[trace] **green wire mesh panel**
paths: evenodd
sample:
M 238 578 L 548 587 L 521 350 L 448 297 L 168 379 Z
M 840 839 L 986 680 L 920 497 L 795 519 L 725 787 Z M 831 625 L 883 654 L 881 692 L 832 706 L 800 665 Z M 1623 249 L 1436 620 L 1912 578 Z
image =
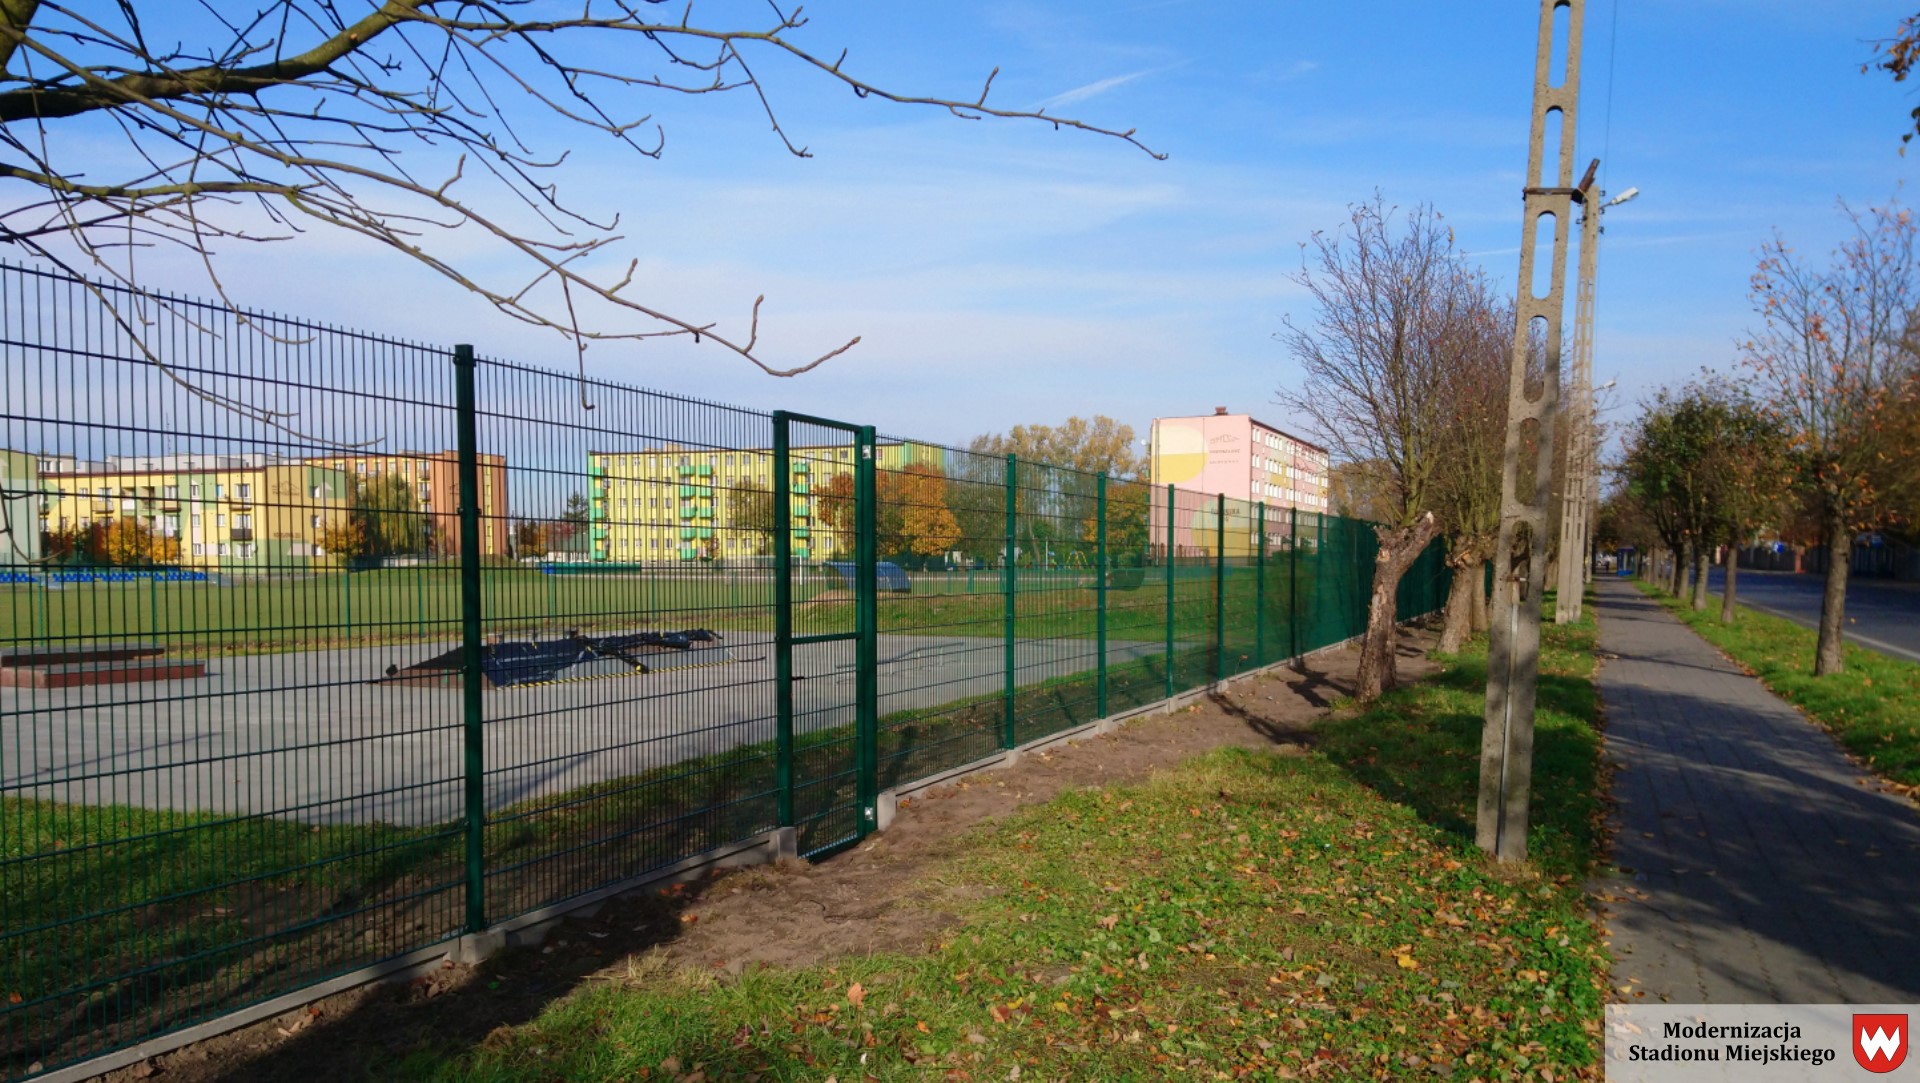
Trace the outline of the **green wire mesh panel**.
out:
M 1003 721 L 1005 599 L 1000 564 L 1005 528 L 1005 459 L 900 439 L 882 438 L 877 447 L 877 540 L 880 559 L 900 569 L 904 577 L 879 594 L 879 681 L 878 786 L 885 789 L 982 758 L 1000 746 Z
M 1396 620 L 1408 621 L 1440 611 L 1444 606 L 1452 580 L 1452 574 L 1445 561 L 1447 550 L 1445 538 L 1434 538 L 1404 574 L 1398 587 Z
M 1166 521 L 1165 492 L 1140 481 L 1109 481 L 1106 500 L 1109 565 L 1107 572 L 1107 669 L 1108 713 L 1116 714 L 1161 700 L 1167 686 L 1166 626 L 1168 613 L 1164 592 L 1167 568 L 1165 549 L 1154 542 L 1153 524 Z
M 873 445 L 874 501 L 857 499 L 864 430 L 649 392 L 435 348 L 0 265 L 5 433 L 0 443 L 0 971 L 0 1077 L 87 1059 L 792 825 L 802 854 L 826 855 L 862 837 L 875 793 L 1360 634 L 1377 543 L 1370 524 L 888 437 Z M 1399 584 L 1403 620 L 1441 608 L 1450 579 L 1436 541 Z M 871 583 L 855 564 L 865 538 L 881 561 Z M 775 635 L 791 632 L 788 682 Z
M 1256 633 L 1262 649 L 1261 664 L 1292 657 L 1299 653 L 1299 608 L 1296 602 L 1298 549 L 1295 544 L 1293 514 L 1290 509 L 1270 507 L 1265 510 L 1264 524 L 1258 523 L 1260 552 L 1256 560 L 1256 572 L 1260 588 Z
M 377 685 L 390 653 L 449 637 L 449 518 L 438 500 L 453 446 L 452 369 L 448 352 L 175 298 L 138 294 L 20 268 L 0 267 L 6 573 L 0 589 L 0 991 L 0 1077 L 92 1057 L 456 935 L 462 920 L 460 713 L 458 697 Z
M 1249 501 L 1226 499 L 1221 503 L 1224 513 L 1220 543 L 1222 547 L 1217 582 L 1222 589 L 1219 602 L 1222 615 L 1220 651 L 1221 675 L 1226 678 L 1261 667 L 1262 631 L 1258 622 L 1264 603 L 1260 553 L 1259 506 Z
M 770 419 L 762 414 L 596 382 L 501 362 L 481 362 L 477 374 L 481 462 L 496 463 L 512 499 L 483 517 L 486 663 L 485 693 L 486 917 L 498 920 L 606 886 L 771 828 L 777 823 L 770 648 L 772 581 L 763 552 L 769 532 Z
M 1175 490 L 1172 495 L 1169 540 L 1173 552 L 1169 564 L 1171 595 L 1169 620 L 1171 696 L 1207 686 L 1217 675 L 1219 641 L 1217 636 L 1216 579 L 1220 549 L 1218 500 L 1214 495 Z
M 1070 469 L 1021 461 L 1016 470 L 1013 564 L 1015 584 L 1013 742 L 1025 743 L 1098 718 L 1098 572 L 1095 567 L 1097 524 L 1097 476 Z

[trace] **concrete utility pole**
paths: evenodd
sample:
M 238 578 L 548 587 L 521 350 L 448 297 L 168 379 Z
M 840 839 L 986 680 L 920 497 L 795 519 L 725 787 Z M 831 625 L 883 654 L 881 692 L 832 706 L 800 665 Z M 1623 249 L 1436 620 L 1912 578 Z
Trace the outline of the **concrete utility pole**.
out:
M 1577 187 L 1573 183 L 1574 147 L 1580 77 L 1584 0 L 1541 0 L 1535 85 L 1514 339 L 1510 357 L 1509 416 L 1502 475 L 1502 517 L 1496 559 L 1503 580 L 1517 543 L 1525 545 L 1524 577 L 1495 590 L 1477 816 L 1476 844 L 1506 862 L 1526 859 L 1542 592 L 1545 578 L 1543 554 L 1554 463 L 1554 431 L 1559 393 L 1567 243 L 1573 202 L 1584 197 L 1593 173 Z M 1548 221 L 1554 230 L 1546 292 L 1534 289 L 1539 230 Z M 1545 353 L 1538 394 L 1529 398 L 1528 361 L 1537 321 Z M 1556 10 L 1567 8 L 1564 73 L 1552 72 Z M 1558 147 L 1546 147 L 1548 121 L 1559 119 Z M 1531 457 L 1531 469 L 1523 469 L 1523 457 Z
M 1578 620 L 1582 613 L 1584 585 L 1591 580 L 1592 517 L 1598 501 L 1597 438 L 1592 366 L 1598 249 L 1604 211 L 1636 198 L 1639 189 L 1630 188 L 1615 199 L 1600 203 L 1605 194 L 1589 186 L 1583 190 L 1582 234 L 1571 374 L 1572 384 L 1565 477 L 1561 486 L 1562 506 L 1557 583 L 1556 624 L 1566 624 Z
M 1579 619 L 1585 580 L 1583 569 L 1586 545 L 1585 518 L 1591 436 L 1592 391 L 1591 387 L 1592 321 L 1600 216 L 1593 188 L 1582 192 L 1582 232 L 1576 298 L 1572 364 L 1570 370 L 1572 383 L 1565 474 L 1560 486 L 1561 512 L 1557 569 L 1555 622 L 1564 625 Z

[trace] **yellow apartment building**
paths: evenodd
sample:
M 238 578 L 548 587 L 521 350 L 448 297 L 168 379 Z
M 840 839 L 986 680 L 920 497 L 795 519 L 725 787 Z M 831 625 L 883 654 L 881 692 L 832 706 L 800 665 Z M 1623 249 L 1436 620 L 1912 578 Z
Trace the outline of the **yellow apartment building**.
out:
M 95 463 L 57 455 L 36 456 L 40 532 L 68 531 L 130 519 L 156 535 L 178 543 L 180 565 L 198 568 L 264 568 L 303 564 L 327 556 L 320 541 L 324 532 L 347 522 L 355 483 L 390 474 L 403 476 L 418 497 L 417 509 L 429 525 L 430 555 L 444 557 L 458 555 L 458 489 L 453 452 L 335 456 L 282 461 L 257 455 L 199 455 L 119 456 Z M 507 553 L 506 467 L 500 456 L 482 456 L 482 553 L 492 555 Z
M 728 450 L 668 447 L 629 451 L 589 451 L 587 469 L 590 506 L 589 559 L 597 562 L 630 563 L 762 556 L 771 553 L 772 451 L 764 449 Z M 852 553 L 852 539 L 840 537 L 821 510 L 822 494 L 847 490 L 854 470 L 853 448 L 845 446 L 791 448 L 792 550 L 796 559 L 828 559 Z M 945 449 L 913 442 L 879 444 L 875 458 L 880 470 L 897 470 L 916 464 L 945 470 Z
M 320 532 L 344 521 L 350 507 L 350 488 L 345 474 L 316 465 L 296 462 L 267 462 L 240 456 L 159 456 L 148 459 L 122 457 L 102 463 L 83 463 L 57 457 L 41 457 L 39 529 L 47 532 L 67 531 L 128 520 L 178 544 L 180 565 L 201 568 L 271 567 L 306 562 L 317 556 Z

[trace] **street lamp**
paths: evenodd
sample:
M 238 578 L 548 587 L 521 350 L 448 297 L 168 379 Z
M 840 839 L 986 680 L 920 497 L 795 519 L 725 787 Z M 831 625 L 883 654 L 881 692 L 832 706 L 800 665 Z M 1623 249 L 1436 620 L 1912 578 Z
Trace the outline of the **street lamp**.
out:
M 1602 212 L 1637 198 L 1641 190 L 1631 186 L 1611 199 L 1600 203 L 1598 190 L 1590 191 L 1584 205 L 1572 369 L 1571 417 L 1564 478 L 1555 618 L 1557 624 L 1567 624 L 1580 617 L 1584 589 L 1591 576 L 1592 517 L 1598 501 L 1594 391 L 1612 388 L 1618 381 L 1610 381 L 1598 390 L 1591 386 L 1594 302 Z

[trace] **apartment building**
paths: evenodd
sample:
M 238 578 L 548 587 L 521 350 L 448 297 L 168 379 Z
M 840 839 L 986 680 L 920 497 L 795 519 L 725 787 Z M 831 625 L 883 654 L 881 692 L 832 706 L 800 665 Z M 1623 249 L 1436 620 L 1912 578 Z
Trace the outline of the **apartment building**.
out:
M 590 559 L 599 562 L 630 563 L 761 556 L 771 552 L 772 451 L 766 449 L 714 450 L 672 446 L 628 451 L 589 451 L 587 468 L 590 506 Z M 792 519 L 789 527 L 795 559 L 823 559 L 852 552 L 852 539 L 841 537 L 821 505 L 824 494 L 847 491 L 854 471 L 853 449 L 847 446 L 791 448 Z M 875 459 L 880 470 L 899 470 L 916 463 L 945 471 L 945 449 L 912 442 L 878 444 Z
M 1266 504 L 1269 548 L 1286 544 L 1283 525 L 1290 509 L 1323 514 L 1329 511 L 1329 451 L 1246 414 L 1231 413 L 1219 406 L 1212 415 L 1159 418 L 1152 423 L 1149 447 L 1149 474 L 1156 491 L 1170 484 L 1191 492 L 1225 495 L 1229 500 L 1227 555 L 1251 553 L 1257 515 L 1246 506 Z M 1219 532 L 1213 508 L 1198 500 L 1176 507 L 1173 526 L 1175 554 L 1197 555 L 1211 552 Z M 1154 507 L 1155 544 L 1164 545 L 1166 522 L 1162 501 Z
M 363 484 L 383 477 L 398 476 L 411 488 L 419 511 L 426 517 L 433 555 L 454 557 L 460 553 L 458 463 L 457 452 L 448 450 L 436 452 L 413 452 L 344 454 L 308 459 L 310 463 L 324 465 Z M 511 530 L 507 495 L 508 473 L 504 456 L 479 453 L 477 463 L 481 488 L 480 507 L 481 553 L 486 556 L 508 555 Z
M 280 458 L 260 454 L 116 456 L 95 462 L 62 455 L 36 455 L 40 532 L 63 532 L 127 520 L 178 544 L 178 563 L 193 568 L 230 568 L 282 566 L 326 557 L 321 536 L 344 523 L 352 512 L 355 486 L 386 475 L 403 476 L 429 525 L 429 557 L 459 555 L 458 492 L 454 452 Z M 501 456 L 482 456 L 482 553 L 501 556 L 507 552 L 506 466 Z
M 348 514 L 351 493 L 341 473 L 307 463 L 274 461 L 256 456 L 187 456 L 115 457 L 97 463 L 44 455 L 40 463 L 40 530 L 58 533 L 131 519 L 148 532 L 177 542 L 180 565 L 207 568 L 279 565 L 318 557 L 318 537 Z

